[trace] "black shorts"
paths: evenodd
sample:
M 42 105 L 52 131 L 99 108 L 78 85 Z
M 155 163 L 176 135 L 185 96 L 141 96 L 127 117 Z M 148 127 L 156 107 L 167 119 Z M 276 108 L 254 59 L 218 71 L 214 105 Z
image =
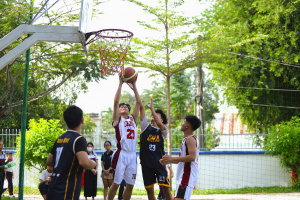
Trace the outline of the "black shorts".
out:
M 154 186 L 153 185 L 157 182 L 158 182 L 158 185 L 163 186 L 170 187 L 170 184 L 167 171 L 165 167 L 159 168 L 158 169 L 154 168 L 149 168 L 142 165 L 142 171 L 144 183 L 145 188 L 149 188 Z

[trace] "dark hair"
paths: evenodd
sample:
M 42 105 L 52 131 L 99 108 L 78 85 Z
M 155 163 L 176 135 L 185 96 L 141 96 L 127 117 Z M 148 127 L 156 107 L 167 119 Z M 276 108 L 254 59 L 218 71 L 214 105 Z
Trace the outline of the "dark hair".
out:
M 92 142 L 88 142 L 87 145 L 88 147 L 88 145 L 92 145 L 94 148 L 94 146 Z
M 109 143 L 111 147 L 111 145 L 112 145 L 110 141 L 108 141 L 108 140 L 104 142 L 104 145 L 105 147 L 105 143 Z
M 197 117 L 193 115 L 187 115 L 185 118 L 186 121 L 191 125 L 191 129 L 194 131 L 200 127 L 201 123 L 200 119 Z
M 164 124 L 168 124 L 166 123 L 168 122 L 166 114 L 160 109 L 156 109 L 155 112 L 160 114 L 163 121 L 162 123 Z
M 126 105 L 128 108 L 130 113 L 131 108 L 129 104 L 124 103 L 120 103 L 119 106 L 119 108 L 124 105 Z
M 78 107 L 74 105 L 72 105 L 65 110 L 63 114 L 64 119 L 69 129 L 71 129 L 75 128 L 79 126 L 83 117 L 83 111 Z

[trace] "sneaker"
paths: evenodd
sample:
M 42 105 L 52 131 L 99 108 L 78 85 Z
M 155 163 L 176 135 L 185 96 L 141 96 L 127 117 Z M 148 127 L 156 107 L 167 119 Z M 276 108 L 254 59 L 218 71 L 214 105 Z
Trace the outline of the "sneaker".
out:
M 16 197 L 13 195 L 9 195 L 9 197 L 14 198 Z

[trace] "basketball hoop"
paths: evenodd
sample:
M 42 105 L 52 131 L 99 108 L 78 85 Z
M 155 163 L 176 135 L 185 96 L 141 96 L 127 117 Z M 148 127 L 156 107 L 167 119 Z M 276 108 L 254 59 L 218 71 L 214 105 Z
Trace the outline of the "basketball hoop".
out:
M 133 33 L 129 31 L 120 29 L 105 29 L 93 32 L 87 33 L 86 32 L 85 36 L 88 41 L 85 45 L 88 45 L 96 41 L 98 41 L 101 64 L 101 75 L 112 75 L 116 73 L 122 72 L 123 74 L 124 68 L 124 64 L 126 56 L 131 40 L 133 36 Z M 87 39 L 92 36 L 90 40 Z

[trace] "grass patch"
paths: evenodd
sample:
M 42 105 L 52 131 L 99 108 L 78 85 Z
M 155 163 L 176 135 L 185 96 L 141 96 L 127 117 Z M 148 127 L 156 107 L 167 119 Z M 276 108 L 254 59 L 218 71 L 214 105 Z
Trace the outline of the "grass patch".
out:
M 17 200 L 17 198 L 5 196 L 2 196 L 1 199 L 4 200 Z
M 299 189 L 292 187 L 244 187 L 246 188 L 232 189 L 217 189 L 199 190 L 195 190 L 193 191 L 193 195 L 200 195 L 219 194 L 237 194 L 256 193 L 287 193 L 300 192 L 300 189 Z
M 300 192 L 300 189 L 299 189 L 292 187 L 244 187 L 246 188 L 232 189 L 217 189 L 197 190 L 193 190 L 193 195 L 200 195 L 219 194 L 237 194 L 256 193 L 287 193 Z M 145 189 L 141 190 L 137 189 L 133 189 L 133 191 L 132 195 L 147 195 L 147 193 Z M 103 191 L 102 187 L 100 190 L 98 187 L 97 194 L 98 195 L 103 195 Z M 155 190 L 155 195 L 158 195 L 159 191 L 160 190 Z M 174 194 L 176 190 L 172 190 L 170 194 Z M 81 193 L 83 196 L 84 192 L 82 187 Z M 116 196 L 119 193 L 117 192 Z

